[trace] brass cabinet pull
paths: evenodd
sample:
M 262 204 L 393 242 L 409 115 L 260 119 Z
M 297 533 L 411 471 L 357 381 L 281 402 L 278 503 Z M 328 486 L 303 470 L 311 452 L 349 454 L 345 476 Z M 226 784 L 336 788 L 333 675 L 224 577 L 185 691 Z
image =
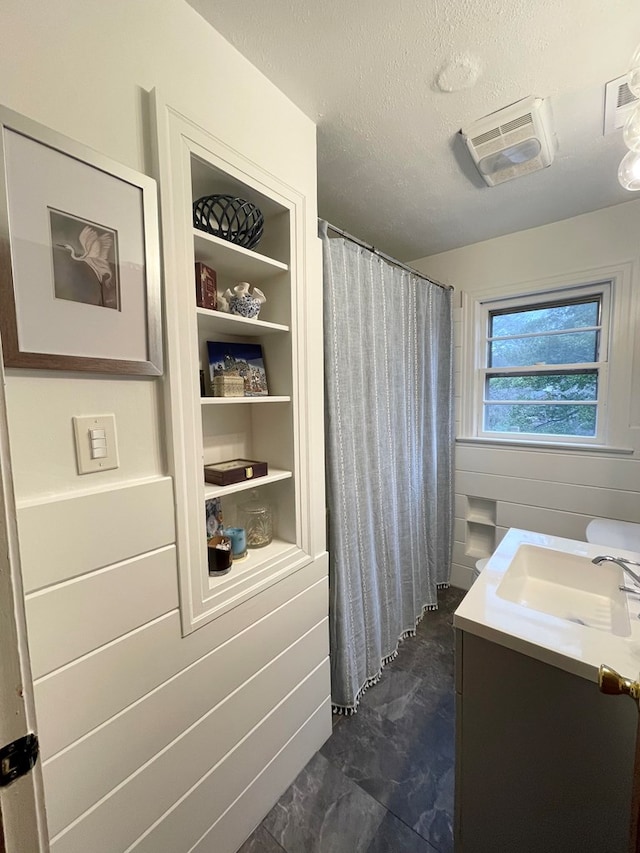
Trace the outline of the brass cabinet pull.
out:
M 611 695 L 618 695 L 622 694 L 629 695 L 640 704 L 640 682 L 625 678 L 611 668 L 605 665 L 601 665 L 599 669 L 598 684 L 600 692 Z

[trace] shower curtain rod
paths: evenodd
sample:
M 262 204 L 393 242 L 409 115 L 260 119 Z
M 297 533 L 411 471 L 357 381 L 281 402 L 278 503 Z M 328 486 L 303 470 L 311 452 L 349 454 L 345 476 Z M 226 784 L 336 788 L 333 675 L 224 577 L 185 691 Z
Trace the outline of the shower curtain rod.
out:
M 446 290 L 453 290 L 454 288 L 450 285 L 445 284 L 433 279 L 377 249 L 372 245 L 365 242 L 345 231 L 327 222 L 327 228 L 340 235 L 346 239 L 372 252 L 392 264 L 421 278 Z

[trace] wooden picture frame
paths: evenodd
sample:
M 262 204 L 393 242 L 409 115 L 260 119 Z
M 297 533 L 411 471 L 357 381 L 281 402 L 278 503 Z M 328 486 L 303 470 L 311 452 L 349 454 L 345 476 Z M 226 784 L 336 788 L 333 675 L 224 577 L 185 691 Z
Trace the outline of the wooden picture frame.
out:
M 157 194 L 155 181 L 0 105 L 0 332 L 5 367 L 155 376 L 162 375 L 161 299 Z

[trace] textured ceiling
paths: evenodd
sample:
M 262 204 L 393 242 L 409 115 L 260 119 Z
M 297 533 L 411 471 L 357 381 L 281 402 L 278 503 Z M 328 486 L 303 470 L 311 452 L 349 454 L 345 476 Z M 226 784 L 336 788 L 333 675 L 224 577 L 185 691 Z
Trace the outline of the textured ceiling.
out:
M 624 73 L 640 35 L 640 3 L 636 0 L 495 0 L 325 0 L 321 3 L 291 0 L 187 0 L 196 10 L 318 124 L 318 181 L 320 216 L 401 259 L 409 260 L 629 200 L 633 197 L 618 186 L 617 165 L 625 152 L 620 133 L 602 135 L 604 83 Z M 552 167 L 493 188 L 484 187 L 456 133 L 464 125 L 528 95 L 551 98 L 558 148 Z

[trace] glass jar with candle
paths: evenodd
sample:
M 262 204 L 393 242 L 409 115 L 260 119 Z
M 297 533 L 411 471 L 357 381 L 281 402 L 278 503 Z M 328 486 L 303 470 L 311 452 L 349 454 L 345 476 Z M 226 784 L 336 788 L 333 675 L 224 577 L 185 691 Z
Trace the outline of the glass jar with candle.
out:
M 240 517 L 240 524 L 246 529 L 246 541 L 248 548 L 258 548 L 263 547 L 271 543 L 273 538 L 273 531 L 272 512 L 269 504 L 259 499 L 257 491 L 251 491 L 250 500 L 238 506 Z

